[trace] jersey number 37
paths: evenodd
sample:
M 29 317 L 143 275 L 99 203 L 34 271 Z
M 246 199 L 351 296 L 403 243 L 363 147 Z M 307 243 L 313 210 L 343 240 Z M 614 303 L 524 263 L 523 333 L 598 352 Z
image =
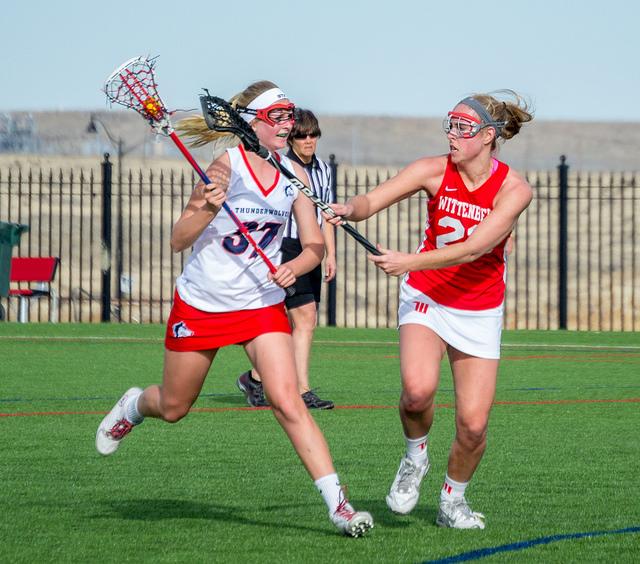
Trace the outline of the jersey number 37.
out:
M 265 232 L 257 243 L 260 248 L 264 250 L 271 242 L 275 238 L 282 223 L 274 222 L 268 222 L 262 225 L 255 221 L 251 221 L 243 223 L 249 232 Z M 242 235 L 239 229 L 231 235 L 225 237 L 222 241 L 222 245 L 227 252 L 238 255 L 243 254 L 250 245 Z M 249 258 L 255 258 L 257 254 L 254 249 Z

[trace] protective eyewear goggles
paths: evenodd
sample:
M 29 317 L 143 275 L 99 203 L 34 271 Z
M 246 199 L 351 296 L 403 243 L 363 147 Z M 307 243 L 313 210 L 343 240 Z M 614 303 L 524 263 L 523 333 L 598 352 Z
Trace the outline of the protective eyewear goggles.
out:
M 275 103 L 265 108 L 261 109 L 239 108 L 243 113 L 253 115 L 258 119 L 272 126 L 279 124 L 285 123 L 290 121 L 294 122 L 294 115 L 295 105 L 292 103 Z
M 454 137 L 467 139 L 475 137 L 483 128 L 492 127 L 496 128 L 496 132 L 507 123 L 505 122 L 482 122 L 471 115 L 459 112 L 449 112 L 447 116 L 443 121 L 443 129 L 446 134 L 451 133 Z

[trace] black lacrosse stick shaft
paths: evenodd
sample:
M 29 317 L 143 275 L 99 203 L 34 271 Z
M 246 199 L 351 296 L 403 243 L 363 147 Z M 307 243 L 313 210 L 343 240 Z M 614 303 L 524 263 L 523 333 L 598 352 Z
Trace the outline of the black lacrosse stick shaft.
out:
M 307 191 L 311 192 L 309 188 L 304 185 L 297 177 L 269 153 L 266 160 L 296 185 L 297 188 L 310 197 L 316 206 L 330 215 L 336 217 L 335 211 L 324 202 L 309 195 Z M 374 255 L 380 256 L 382 253 L 369 241 L 352 226 L 344 221 L 340 226 L 369 252 Z
M 254 153 L 266 160 L 286 177 L 320 209 L 332 217 L 336 217 L 335 213 L 329 205 L 318 198 L 313 191 L 277 160 L 265 147 L 261 146 L 255 132 L 250 126 L 226 100 L 209 94 L 205 88 L 206 95 L 200 95 L 201 105 L 206 124 L 212 130 L 231 133 L 239 138 L 246 150 Z M 339 225 L 370 253 L 376 255 L 382 254 L 378 249 L 352 226 L 344 221 Z

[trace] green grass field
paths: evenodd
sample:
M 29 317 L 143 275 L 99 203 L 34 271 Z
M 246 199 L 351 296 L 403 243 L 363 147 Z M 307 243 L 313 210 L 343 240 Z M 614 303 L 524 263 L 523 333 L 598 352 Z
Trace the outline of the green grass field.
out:
M 151 420 L 136 429 L 113 457 L 101 458 L 94 449 L 94 436 L 98 423 L 126 388 L 157 383 L 162 370 L 162 326 L 0 324 L 0 562 L 374 562 L 413 563 L 429 561 L 542 562 L 638 562 L 640 558 L 640 334 L 626 333 L 507 332 L 487 453 L 467 493 L 473 508 L 488 516 L 485 531 L 442 530 L 433 524 L 453 430 L 452 387 L 448 366 L 444 364 L 430 446 L 432 469 L 423 485 L 421 501 L 411 516 L 399 517 L 387 510 L 384 499 L 404 449 L 396 407 L 400 389 L 397 332 L 390 330 L 319 329 L 312 354 L 312 384 L 340 407 L 332 411 L 313 413 L 329 441 L 337 468 L 355 506 L 372 512 L 376 525 L 370 535 L 359 540 L 340 537 L 328 520 L 324 504 L 269 410 L 249 409 L 235 386 L 235 378 L 249 366 L 240 347 L 231 347 L 219 353 L 193 413 L 174 426 Z

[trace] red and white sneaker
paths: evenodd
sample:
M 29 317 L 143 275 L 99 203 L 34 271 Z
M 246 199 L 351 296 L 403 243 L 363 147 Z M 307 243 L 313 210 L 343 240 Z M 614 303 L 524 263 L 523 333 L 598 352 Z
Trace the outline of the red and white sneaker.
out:
M 335 526 L 344 534 L 348 536 L 355 537 L 363 536 L 374 526 L 372 517 L 368 512 L 360 511 L 355 511 L 345 497 L 339 505 L 335 512 L 331 515 L 331 519 Z
M 125 414 L 126 405 L 129 399 L 142 393 L 142 389 L 136 387 L 128 389 L 99 425 L 96 435 L 96 448 L 100 454 L 106 456 L 112 454 L 118 449 L 120 442 L 132 429 L 134 425 L 126 419 Z

